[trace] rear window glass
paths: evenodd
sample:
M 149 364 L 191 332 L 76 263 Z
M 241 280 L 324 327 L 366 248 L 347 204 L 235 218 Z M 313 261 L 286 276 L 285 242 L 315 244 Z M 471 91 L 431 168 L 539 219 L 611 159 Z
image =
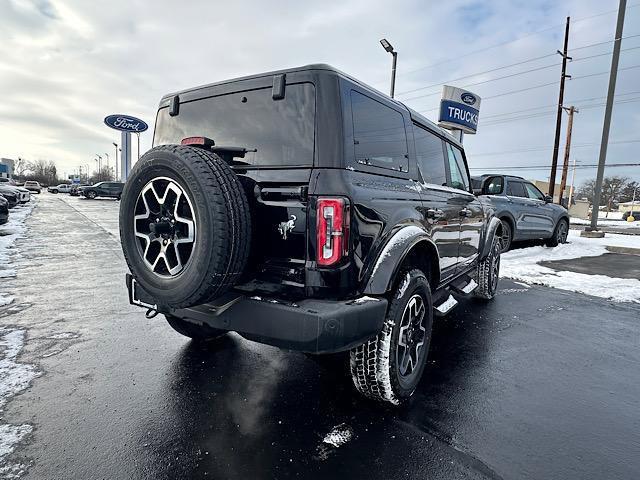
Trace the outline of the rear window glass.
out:
M 507 189 L 507 195 L 517 197 L 527 197 L 523 183 L 518 181 L 509 181 Z
M 416 152 L 416 156 L 421 174 L 425 182 L 441 186 L 447 184 L 443 145 L 443 141 L 439 137 L 425 129 L 414 124 L 414 133 Z
M 355 158 L 357 163 L 406 172 L 408 171 L 408 154 L 406 134 L 403 116 L 397 111 L 379 102 L 357 92 L 351 90 L 351 102 L 353 119 Z
M 154 137 L 154 145 L 179 144 L 184 137 L 203 136 L 213 139 L 217 146 L 229 146 L 255 148 L 257 152 L 249 152 L 242 158 L 236 158 L 235 163 L 262 166 L 309 166 L 313 164 L 315 118 L 315 89 L 312 83 L 286 85 L 285 99 L 273 100 L 271 87 L 252 91 L 247 91 L 206 98 L 180 104 L 179 115 L 171 117 L 168 108 L 162 108 L 158 112 Z

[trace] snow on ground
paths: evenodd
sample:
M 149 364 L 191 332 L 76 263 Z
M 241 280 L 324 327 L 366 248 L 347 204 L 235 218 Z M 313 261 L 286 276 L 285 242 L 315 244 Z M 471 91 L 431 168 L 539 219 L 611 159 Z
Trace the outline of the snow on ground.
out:
M 30 383 L 39 373 L 33 365 L 17 362 L 17 357 L 24 345 L 25 330 L 0 327 L 0 413 L 10 398 L 26 389 Z M 0 426 L 0 475 L 4 478 L 16 478 L 26 469 L 25 465 L 18 463 L 6 462 L 6 457 L 14 451 L 18 443 L 31 433 L 33 427 L 29 424 L 15 425 L 3 423 Z
M 598 219 L 598 226 L 604 226 L 622 228 L 640 228 L 640 220 L 629 222 L 621 220 L 614 220 Z M 569 220 L 571 225 L 589 225 L 591 224 L 590 220 L 587 220 L 573 217 Z M 640 218 L 640 211 L 637 216 Z
M 3 409 L 10 398 L 26 389 L 30 383 L 39 373 L 33 365 L 16 362 L 17 358 L 24 345 L 25 330 L 0 327 L 0 415 L 2 415 Z M 8 279 L 15 277 L 16 272 L 12 265 L 13 249 L 16 240 L 24 236 L 26 229 L 25 221 L 33 209 L 34 201 L 25 205 L 17 206 L 10 210 L 8 223 L 0 226 L 0 308 L 13 302 L 14 298 L 5 290 L 9 284 Z M 27 469 L 24 464 L 6 461 L 6 457 L 14 451 L 18 443 L 31 433 L 33 427 L 29 424 L 15 425 L 0 422 L 0 478 L 17 478 Z
M 582 257 L 597 256 L 607 253 L 606 246 L 614 246 L 640 248 L 640 236 L 608 234 L 604 238 L 594 239 L 580 237 L 578 231 L 569 231 L 568 243 L 554 248 L 539 246 L 513 250 L 501 255 L 501 276 L 510 278 L 530 284 L 537 284 L 577 292 L 621 302 L 636 301 L 640 298 L 640 280 L 616 278 L 615 272 L 611 272 L 612 276 L 593 275 L 564 271 L 559 271 L 537 264 L 542 261 L 564 260 Z

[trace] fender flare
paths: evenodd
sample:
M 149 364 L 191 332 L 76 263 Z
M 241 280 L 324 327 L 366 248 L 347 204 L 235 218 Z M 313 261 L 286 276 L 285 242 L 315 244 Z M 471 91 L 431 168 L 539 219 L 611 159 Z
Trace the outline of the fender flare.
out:
M 425 230 L 415 225 L 408 225 L 401 228 L 390 237 L 376 258 L 371 271 L 368 277 L 363 293 L 375 295 L 381 295 L 386 293 L 389 289 L 397 273 L 399 267 L 412 248 L 421 242 L 428 242 L 433 249 L 438 259 L 437 248 Z M 439 262 L 437 262 L 437 267 L 439 270 Z
M 492 243 L 498 229 L 502 226 L 502 222 L 499 218 L 494 216 L 490 220 L 484 236 L 484 239 L 480 256 L 480 260 L 484 260 L 490 252 Z

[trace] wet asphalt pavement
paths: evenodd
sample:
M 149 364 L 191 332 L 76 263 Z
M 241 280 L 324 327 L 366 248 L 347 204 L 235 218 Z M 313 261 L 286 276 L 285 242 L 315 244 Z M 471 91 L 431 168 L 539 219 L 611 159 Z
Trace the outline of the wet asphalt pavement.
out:
M 607 303 L 601 299 L 540 287 L 526 287 L 503 279 L 499 296 L 490 304 L 465 300 L 447 319 L 437 319 L 425 378 L 410 403 L 398 409 L 363 401 L 354 391 L 341 357 L 318 363 L 301 354 L 252 343 L 234 334 L 205 346 L 195 346 L 172 330 L 161 316 L 146 320 L 143 310 L 128 305 L 124 280 L 125 268 L 117 233 L 117 202 L 41 194 L 29 222 L 27 237 L 19 241 L 18 276 L 10 285 L 16 303 L 0 311 L 0 324 L 27 329 L 27 340 L 19 362 L 35 364 L 41 373 L 25 392 L 15 397 L 4 410 L 4 421 L 33 424 L 34 431 L 11 459 L 29 465 L 25 479 L 332 478 L 629 479 L 640 478 L 640 305 Z M 338 449 L 321 443 L 323 436 L 340 423 L 354 437 Z

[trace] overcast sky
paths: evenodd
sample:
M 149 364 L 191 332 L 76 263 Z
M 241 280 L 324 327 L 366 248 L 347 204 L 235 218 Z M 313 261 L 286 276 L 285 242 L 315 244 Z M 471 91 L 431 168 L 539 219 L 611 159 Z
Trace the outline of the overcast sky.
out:
M 570 55 L 574 58 L 567 71 L 575 78 L 567 82 L 565 105 L 575 104 L 581 111 L 575 116 L 572 156 L 584 165 L 597 163 L 608 75 L 615 27 L 617 0 L 522 1 L 493 0 L 432 2 L 422 1 L 324 0 L 320 2 L 280 1 L 164 1 L 0 0 L 0 157 L 55 160 L 61 173 L 71 173 L 79 164 L 94 167 L 95 154 L 113 153 L 112 141 L 119 142 L 119 133 L 104 126 L 103 118 L 112 112 L 138 116 L 153 126 L 158 99 L 167 92 L 248 74 L 318 62 L 329 63 L 386 92 L 389 84 L 390 56 L 378 43 L 385 36 L 399 52 L 396 97 L 435 121 L 442 83 L 466 87 L 483 97 L 478 134 L 464 137 L 472 173 L 500 171 L 546 180 L 549 170 L 525 171 L 512 168 L 525 165 L 550 165 L 555 124 L 554 106 L 558 97 L 558 83 L 516 93 L 502 94 L 558 81 L 560 57 L 552 53 L 561 48 L 565 17 L 571 15 Z M 640 3 L 629 0 L 625 26 L 620 68 L 607 163 L 640 163 L 640 67 L 640 38 Z M 640 167 L 607 169 L 606 173 L 640 178 Z M 469 75 L 540 57 L 545 58 L 475 76 Z M 151 147 L 152 131 L 142 134 L 141 152 Z M 595 169 L 579 169 L 578 182 L 595 176 Z

